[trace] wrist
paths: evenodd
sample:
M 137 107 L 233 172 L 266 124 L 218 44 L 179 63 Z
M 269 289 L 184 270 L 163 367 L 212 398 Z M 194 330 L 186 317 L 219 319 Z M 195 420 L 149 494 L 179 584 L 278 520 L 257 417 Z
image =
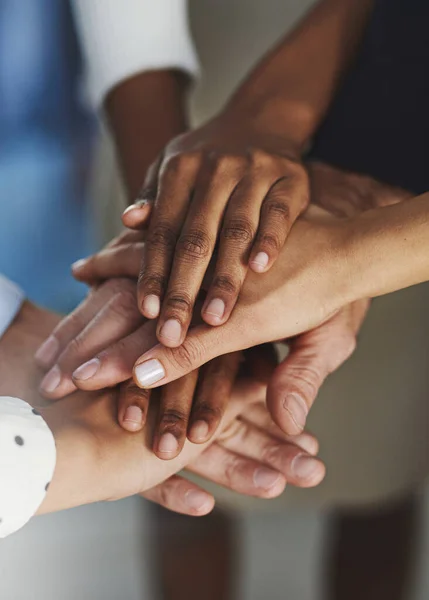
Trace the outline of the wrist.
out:
M 189 79 L 183 72 L 172 70 L 145 72 L 120 83 L 107 96 L 105 106 L 110 126 L 112 130 L 125 184 L 130 202 L 134 201 L 143 182 L 147 169 L 162 151 L 168 142 L 187 128 L 187 92 L 189 85 Z

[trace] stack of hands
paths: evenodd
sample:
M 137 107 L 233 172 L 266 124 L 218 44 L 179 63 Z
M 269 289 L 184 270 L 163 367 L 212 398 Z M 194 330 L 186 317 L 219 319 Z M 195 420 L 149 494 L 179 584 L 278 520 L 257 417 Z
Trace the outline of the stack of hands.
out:
M 45 372 L 39 391 L 49 400 L 65 399 L 74 416 L 71 422 L 97 424 L 95 436 L 104 465 L 97 474 L 91 474 L 87 502 L 100 498 L 99 474 L 116 473 L 115 493 L 105 491 L 108 498 L 140 493 L 176 511 L 197 515 L 209 512 L 215 503 L 208 493 L 173 474 L 183 468 L 240 493 L 266 498 L 281 494 L 287 481 L 302 488 L 317 485 L 324 478 L 325 468 L 317 457 L 317 440 L 304 431 L 309 411 L 325 378 L 351 356 L 370 301 L 353 299 L 346 284 L 348 248 L 353 234 L 354 216 L 365 210 L 405 200 L 410 194 L 361 175 L 344 172 L 321 163 L 304 164 L 288 144 L 268 148 L 263 140 L 256 140 L 257 151 L 240 153 L 234 146 L 219 154 L 215 140 L 204 147 L 196 132 L 175 139 L 149 173 L 139 201 L 124 212 L 123 223 L 128 229 L 97 254 L 73 265 L 74 276 L 92 286 L 87 298 L 74 312 L 59 322 L 35 354 L 37 363 Z M 288 357 L 276 367 L 272 347 L 264 344 L 280 341 L 289 345 Z M 65 494 L 65 505 L 82 503 Z M 56 405 L 50 403 L 46 416 L 55 415 Z M 42 506 L 56 501 L 51 492 Z

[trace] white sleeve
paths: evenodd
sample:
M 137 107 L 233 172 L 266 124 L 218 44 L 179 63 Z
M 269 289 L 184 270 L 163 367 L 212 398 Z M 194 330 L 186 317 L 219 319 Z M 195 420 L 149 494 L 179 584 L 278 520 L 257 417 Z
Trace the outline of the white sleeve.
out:
M 44 420 L 30 405 L 20 399 L 0 396 L 0 539 L 16 531 L 26 524 L 36 512 L 43 500 L 54 471 L 56 460 L 56 450 L 53 434 Z M 0 337 L 4 334 L 18 312 L 24 299 L 24 293 L 12 282 L 0 275 Z
M 7 329 L 20 309 L 24 298 L 24 294 L 20 288 L 0 274 L 0 338 Z
M 72 5 L 86 63 L 88 89 L 91 100 L 98 108 L 109 90 L 121 81 L 143 71 L 176 68 L 184 71 L 194 77 L 198 72 L 198 61 L 189 28 L 187 9 L 187 0 L 72 0 Z

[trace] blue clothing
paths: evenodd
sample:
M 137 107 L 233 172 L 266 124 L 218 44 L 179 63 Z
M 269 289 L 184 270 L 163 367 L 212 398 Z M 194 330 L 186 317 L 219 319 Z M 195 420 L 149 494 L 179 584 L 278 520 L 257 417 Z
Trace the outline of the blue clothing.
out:
M 70 263 L 91 251 L 91 236 L 87 204 L 84 197 L 85 183 L 83 174 L 89 157 L 90 137 L 90 120 L 80 105 L 78 97 L 79 53 L 67 4 L 53 0 L 0 0 L 0 193 L 1 209 L 0 232 L 0 271 L 20 284 L 33 301 L 58 310 L 70 310 L 83 296 L 86 288 L 74 281 L 70 274 Z

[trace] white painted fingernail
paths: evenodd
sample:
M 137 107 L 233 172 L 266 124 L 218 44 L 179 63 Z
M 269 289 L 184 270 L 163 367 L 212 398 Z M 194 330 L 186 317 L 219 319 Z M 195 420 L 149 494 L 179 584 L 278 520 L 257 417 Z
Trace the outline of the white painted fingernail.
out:
M 89 379 L 95 375 L 99 369 L 101 363 L 98 358 L 93 358 L 80 366 L 73 372 L 72 377 L 79 380 L 85 381 Z
M 151 359 L 147 361 L 137 365 L 134 369 L 134 374 L 136 379 L 140 386 L 144 388 L 149 387 L 163 379 L 165 376 L 165 371 L 162 365 L 159 360 L 155 359 Z

